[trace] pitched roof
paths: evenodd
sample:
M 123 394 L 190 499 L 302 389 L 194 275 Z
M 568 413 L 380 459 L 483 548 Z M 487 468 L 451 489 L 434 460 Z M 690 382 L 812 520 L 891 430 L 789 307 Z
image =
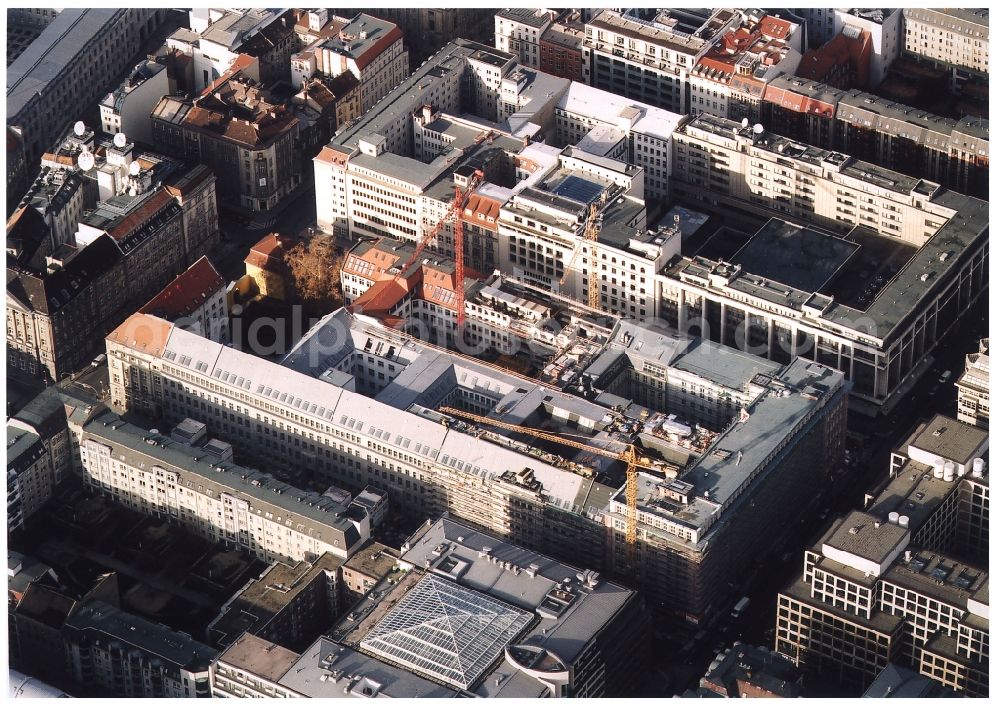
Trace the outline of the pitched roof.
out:
M 190 315 L 208 300 L 212 295 L 225 286 L 225 282 L 206 256 L 203 256 L 178 276 L 139 310 L 140 313 L 156 314 L 168 320 L 172 320 Z
M 107 340 L 129 347 L 141 350 L 158 357 L 162 356 L 168 338 L 173 328 L 173 324 L 152 315 L 141 313 L 135 313 L 107 336 Z
M 248 265 L 266 270 L 279 270 L 285 268 L 284 255 L 285 238 L 273 232 L 264 237 L 252 247 L 244 262 Z
M 167 190 L 160 188 L 151 197 L 109 229 L 106 232 L 117 242 L 121 242 L 148 222 L 156 214 L 162 209 L 175 202 Z
M 102 234 L 94 241 L 85 247 L 61 269 L 49 274 L 40 274 L 7 267 L 7 294 L 25 307 L 48 316 L 56 313 L 104 273 L 112 269 L 122 255 L 120 250 L 109 236 Z

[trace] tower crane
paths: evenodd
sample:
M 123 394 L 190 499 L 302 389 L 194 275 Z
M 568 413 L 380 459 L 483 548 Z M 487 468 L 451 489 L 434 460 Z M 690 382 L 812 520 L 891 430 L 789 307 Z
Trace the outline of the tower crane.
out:
M 580 254 L 589 251 L 589 267 L 587 300 L 589 307 L 600 310 L 600 287 L 598 275 L 598 265 L 597 242 L 600 231 L 600 221 L 599 212 L 605 200 L 605 192 L 597 200 L 589 205 L 583 233 L 583 242 L 567 264 L 563 274 L 559 281 L 560 286 L 564 285 L 571 266 Z
M 446 214 L 435 224 L 433 228 L 427 231 L 417 245 L 412 256 L 401 269 L 401 273 L 405 273 L 417 260 L 422 252 L 430 242 L 448 222 L 454 220 L 455 268 L 455 276 L 457 303 L 457 332 L 460 337 L 464 323 L 464 232 L 461 218 L 464 205 L 468 198 L 485 177 L 482 170 L 476 169 L 469 179 L 465 189 L 458 185 L 455 186 L 453 200 Z
M 628 568 L 630 572 L 635 572 L 635 559 L 637 535 L 638 468 L 645 468 L 655 471 L 659 469 L 641 463 L 637 447 L 629 442 L 622 452 L 616 452 L 565 438 L 565 434 L 558 435 L 547 431 L 505 422 L 442 405 L 437 410 L 441 413 L 470 420 L 477 423 L 523 433 L 546 440 L 576 448 L 594 454 L 621 461 L 626 464 L 626 535 Z

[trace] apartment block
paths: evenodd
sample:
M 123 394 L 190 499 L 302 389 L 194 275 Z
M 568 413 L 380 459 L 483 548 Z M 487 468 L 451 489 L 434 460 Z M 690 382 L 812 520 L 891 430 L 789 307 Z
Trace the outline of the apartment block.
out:
M 341 310 L 319 322 L 279 365 L 218 345 L 149 315 L 135 315 L 107 339 L 113 405 L 174 421 L 196 415 L 246 453 L 289 473 L 305 468 L 322 482 L 356 491 L 369 483 L 385 489 L 400 508 L 422 516 L 448 512 L 516 542 L 539 544 L 542 552 L 592 564 L 595 549 L 602 549 L 603 569 L 622 572 L 625 562 L 624 478 L 617 454 L 603 462 L 590 455 L 574 458 L 525 443 L 516 432 L 463 422 L 461 416 L 436 411 L 443 406 L 497 419 L 498 424 L 582 433 L 614 452 L 641 433 L 643 408 L 619 397 L 587 391 L 581 371 L 561 373 L 562 387 L 578 385 L 577 393 L 560 392 L 473 359 L 422 345 L 412 338 Z M 740 570 L 764 547 L 788 512 L 821 488 L 843 445 L 845 405 L 842 374 L 799 359 L 770 376 L 744 364 L 755 361 L 726 348 L 716 348 L 708 372 L 737 365 L 733 388 L 756 392 L 743 422 L 714 437 L 672 425 L 641 439 L 651 463 L 663 478 L 650 478 L 650 512 L 640 511 L 640 587 L 663 604 L 662 611 L 678 621 L 698 622 L 728 600 L 724 579 L 739 578 Z M 682 503 L 655 492 L 679 475 Z M 783 501 L 780 510 L 759 500 Z M 681 337 L 671 349 L 692 345 Z M 666 412 L 686 419 L 689 411 Z
M 530 68 L 539 69 L 541 61 L 540 41 L 542 36 L 554 21 L 559 12 L 551 10 L 530 8 L 514 8 L 499 10 L 495 16 L 495 46 L 498 50 L 515 55 L 519 63 Z
M 303 649 L 313 642 L 321 631 L 331 625 L 340 614 L 338 587 L 339 570 L 345 559 L 326 552 L 311 561 L 301 561 L 293 566 L 279 561 L 274 562 L 259 578 L 250 580 L 225 603 L 216 618 L 207 625 L 206 637 L 213 646 L 223 649 L 231 647 L 247 632 L 263 640 L 289 648 Z
M 377 541 L 371 540 L 340 566 L 340 593 L 344 610 L 351 607 L 371 590 L 399 568 L 399 552 Z
M 989 421 L 989 338 L 980 340 L 979 351 L 966 356 L 966 367 L 956 383 L 958 390 L 958 420 L 988 429 Z
M 7 96 L 7 125 L 16 133 L 23 148 L 25 181 L 32 180 L 42 154 L 79 116 L 65 109 L 69 106 L 80 107 L 94 104 L 112 88 L 110 84 L 136 60 L 142 46 L 166 18 L 167 10 L 132 8 L 69 8 L 58 13 L 35 40 L 8 67 Z
M 801 28 L 787 20 L 767 15 L 762 17 L 748 16 L 737 26 L 723 32 L 718 41 L 698 59 L 688 76 L 689 90 L 689 114 L 695 116 L 705 113 L 726 118 L 741 119 L 755 113 L 751 108 L 744 106 L 743 92 L 751 82 L 765 84 L 772 77 L 783 71 L 792 71 L 799 65 L 801 54 L 793 48 L 795 36 Z
M 737 123 L 703 114 L 674 132 L 674 196 L 708 210 L 738 209 L 773 218 L 750 239 L 725 229 L 692 254 L 681 254 L 662 274 L 660 314 L 674 327 L 697 326 L 696 334 L 781 361 L 798 354 L 849 373 L 856 405 L 865 410 L 894 405 L 905 377 L 923 366 L 923 361 L 986 289 L 986 202 L 946 190 L 926 179 L 911 178 L 841 154 L 805 145 L 771 133 L 742 127 Z M 826 268 L 817 267 L 816 254 L 823 252 Z
M 988 478 L 985 459 L 988 453 L 988 435 L 980 429 L 952 418 L 938 415 L 920 424 L 891 455 L 888 479 L 881 490 L 866 496 L 866 512 L 902 523 L 911 531 L 914 545 L 947 554 L 957 554 L 984 566 L 988 557 L 986 541 L 988 534 Z
M 42 159 L 49 170 L 38 180 L 74 184 L 72 202 L 65 202 L 54 232 L 38 221 L 30 204 L 22 204 L 8 225 L 9 245 L 7 304 L 8 363 L 36 376 L 56 380 L 86 363 L 93 356 L 95 342 L 218 241 L 218 216 L 215 210 L 215 180 L 209 169 L 200 166 L 193 168 L 135 148 L 131 143 L 118 144 L 81 126 Z M 62 200 L 58 192 L 50 203 Z
M 46 388 L 8 419 L 8 427 L 33 434 L 39 438 L 45 450 L 52 473 L 53 484 L 57 486 L 70 476 L 81 472 L 79 449 L 78 427 L 90 419 L 106 410 L 105 405 L 97 399 L 75 391 L 69 391 L 56 384 Z
M 680 114 L 687 114 L 691 107 L 689 78 L 699 60 L 716 44 L 727 29 L 736 29 L 744 19 L 738 10 L 727 9 L 657 9 L 642 8 L 623 11 L 603 10 L 587 21 L 583 49 L 583 82 L 592 86 Z
M 539 69 L 546 73 L 576 82 L 583 81 L 583 40 L 585 33 L 585 26 L 579 10 L 571 10 L 551 23 L 539 36 Z
M 219 274 L 207 256 L 203 256 L 178 276 L 148 302 L 140 308 L 139 312 L 152 314 L 176 324 L 197 334 L 217 342 L 229 341 L 229 320 L 227 302 L 227 284 Z
M 227 205 L 248 211 L 266 211 L 273 208 L 297 186 L 301 179 L 301 168 L 295 142 L 299 119 L 242 71 L 248 64 L 238 59 L 229 71 L 210 85 L 202 94 L 193 99 L 165 96 L 156 104 L 151 116 L 153 137 L 156 144 L 172 155 L 209 166 L 216 175 L 219 200 Z
M 92 601 L 83 605 L 69 617 L 63 629 L 68 674 L 76 681 L 121 697 L 142 698 L 193 698 L 210 696 L 209 679 L 209 665 L 216 655 L 216 651 L 184 634 L 144 619 L 100 601 Z
M 231 70 L 240 55 L 252 60 L 252 72 L 255 79 L 259 81 L 266 77 L 261 77 L 261 61 L 242 50 L 245 44 L 270 24 L 285 17 L 279 11 L 257 8 L 242 10 L 215 8 L 195 8 L 188 12 L 190 29 L 181 27 L 168 37 L 166 43 L 167 47 L 190 58 L 194 92 L 199 93 Z
M 989 9 L 962 8 L 940 9 L 905 8 L 903 14 L 904 51 L 908 55 L 929 61 L 934 65 L 950 69 L 953 87 L 957 88 L 971 79 L 987 82 L 989 67 Z
M 575 146 L 577 150 L 625 162 L 643 168 L 644 196 L 649 199 L 666 200 L 669 194 L 672 162 L 672 136 L 683 116 L 662 109 L 628 100 L 606 91 L 601 91 L 574 81 L 569 86 L 557 104 L 554 113 L 555 133 L 554 144 L 558 146 Z
M 233 464 L 218 441 L 212 440 L 198 449 L 127 423 L 110 412 L 97 417 L 82 427 L 81 450 L 84 483 L 123 505 L 146 514 L 170 519 L 211 541 L 225 541 L 267 561 L 311 561 L 327 553 L 345 559 L 368 538 L 371 528 L 364 510 L 353 508 L 316 493 L 305 491 L 259 471 Z
M 903 30 L 903 10 L 899 8 L 878 9 L 874 8 L 834 9 L 834 33 L 853 37 L 866 32 L 871 40 L 871 53 L 868 67 L 867 86 L 873 89 L 878 87 L 887 77 L 892 64 L 903 52 L 905 41 Z
M 100 101 L 101 129 L 108 134 L 125 133 L 132 141 L 145 145 L 152 145 L 152 134 L 150 120 L 150 114 L 156 105 L 163 96 L 174 92 L 167 67 L 164 63 L 147 60 L 135 66 L 126 80 Z
M 51 498 L 54 481 L 51 461 L 39 436 L 31 432 L 21 430 L 7 425 L 7 527 L 9 533 L 26 526 L 31 516 Z
M 812 80 L 784 75 L 770 80 L 765 92 L 761 120 L 772 132 L 815 146 L 859 156 L 882 167 L 917 177 L 931 179 L 950 189 L 982 199 L 987 198 L 989 154 L 988 120 L 969 116 L 957 120 L 936 115 L 871 94 L 858 91 L 845 91 Z
M 291 56 L 291 83 L 298 88 L 303 82 L 316 77 L 335 79 L 346 74 L 353 75 L 358 82 L 359 112 L 365 113 L 403 81 L 409 71 L 409 56 L 403 42 L 403 35 L 399 28 L 393 23 L 362 13 L 341 26 L 337 33 L 321 32 L 314 43 Z
M 865 512 L 856 511 L 836 521 L 820 540 L 806 551 L 803 576 L 778 594 L 776 649 L 810 674 L 821 673 L 828 680 L 863 691 L 890 662 L 912 669 L 967 697 L 988 695 L 988 620 L 989 608 L 987 572 L 913 544 L 910 528 Z

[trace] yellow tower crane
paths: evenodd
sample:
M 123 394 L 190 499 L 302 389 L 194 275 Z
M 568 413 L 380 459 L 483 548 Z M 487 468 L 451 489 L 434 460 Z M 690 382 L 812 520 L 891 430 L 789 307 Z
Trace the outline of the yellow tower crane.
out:
M 598 256 L 597 243 L 600 231 L 600 220 L 599 213 L 604 203 L 606 195 L 602 193 L 598 200 L 589 205 L 583 233 L 583 242 L 580 246 L 580 249 L 575 251 L 566 266 L 563 275 L 559 280 L 559 286 L 564 285 L 571 266 L 581 252 L 585 253 L 589 250 L 589 264 L 587 300 L 589 307 L 600 310 L 600 283 L 598 275 Z
M 628 569 L 630 573 L 635 573 L 635 558 L 637 538 L 637 518 L 638 468 L 659 469 L 641 464 L 637 449 L 633 444 L 622 444 L 626 447 L 620 453 L 565 438 L 570 434 L 554 434 L 547 431 L 505 422 L 445 406 L 438 408 L 438 412 L 473 421 L 477 423 L 523 433 L 542 439 L 569 446 L 598 455 L 621 461 L 626 464 L 626 534 Z

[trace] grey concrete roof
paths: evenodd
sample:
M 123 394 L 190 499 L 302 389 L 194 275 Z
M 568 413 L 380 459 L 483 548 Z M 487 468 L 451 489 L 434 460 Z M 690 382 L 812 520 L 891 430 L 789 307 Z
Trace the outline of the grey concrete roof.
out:
M 68 8 L 61 11 L 42 32 L 7 69 L 7 123 L 17 122 L 20 118 L 20 113 L 36 94 L 45 92 L 53 80 L 60 76 L 80 53 L 97 50 L 89 44 L 124 14 L 125 10 L 116 8 Z
M 837 549 L 842 550 L 879 564 L 886 560 L 908 534 L 908 530 L 896 524 L 890 523 L 871 514 L 855 510 L 851 512 L 832 528 L 829 534 L 824 538 L 824 543 Z
M 224 663 L 271 682 L 277 682 L 286 671 L 295 664 L 299 656 L 290 650 L 248 632 L 243 634 L 219 656 L 217 661 Z
M 892 566 L 881 577 L 883 581 L 891 582 L 900 586 L 952 605 L 964 611 L 967 607 L 969 599 L 975 597 L 988 584 L 988 572 L 955 559 L 927 550 L 912 551 L 911 561 L 907 562 L 904 555 L 900 555 Z
M 497 11 L 496 16 L 533 27 L 540 28 L 551 22 L 551 15 L 543 10 L 534 8 L 510 8 Z
M 14 470 L 18 472 L 22 472 L 46 453 L 40 438 L 36 434 L 7 425 L 7 445 L 6 454 L 8 471 Z
M 337 643 L 326 637 L 320 637 L 281 677 L 280 684 L 306 697 L 337 699 L 361 697 L 426 698 L 454 697 L 458 694 L 455 689 L 445 687 L 373 657 Z
M 292 515 L 292 524 L 304 523 L 315 530 L 316 537 L 324 542 L 349 551 L 360 539 L 360 534 L 346 514 L 346 506 L 324 496 L 300 490 L 257 471 L 220 460 L 199 449 L 182 444 L 164 436 L 152 434 L 107 412 L 84 426 L 84 440 L 93 439 L 112 446 L 115 456 L 124 455 L 131 457 L 131 463 L 145 462 L 164 465 L 177 471 L 183 485 L 190 487 L 201 486 L 212 490 L 215 499 L 225 491 L 247 500 L 254 508 L 284 516 Z
M 194 640 L 190 636 L 124 611 L 101 601 L 90 601 L 79 608 L 66 620 L 66 628 L 83 633 L 99 633 L 156 656 L 178 667 L 204 671 L 217 654 L 213 648 Z
M 934 477 L 932 467 L 909 461 L 899 472 L 896 477 L 892 478 L 867 510 L 871 514 L 887 521 L 889 513 L 896 512 L 909 518 L 909 529 L 919 530 L 928 519 L 939 509 L 941 505 L 954 491 L 962 479 L 957 476 L 950 482 Z
M 820 409 L 820 400 L 828 392 L 834 392 L 834 396 L 843 395 L 844 375 L 839 371 L 798 358 L 774 375 L 774 381 L 747 408 L 750 417 L 744 422 L 737 421 L 719 437 L 709 451 L 683 475 L 683 479 L 695 486 L 694 494 L 701 496 L 708 490 L 712 499 L 725 506 L 735 501 L 732 496 L 741 489 L 749 476 L 757 476 L 763 468 L 779 464 L 781 456 L 765 464 L 775 450 L 789 435 L 793 426 Z M 755 485 L 751 484 L 740 497 L 747 498 L 752 497 Z M 712 452 L 716 450 L 725 450 L 732 454 L 722 459 Z M 788 390 L 789 396 L 781 395 Z
M 967 463 L 982 447 L 983 443 L 988 440 L 988 431 L 940 414 L 933 417 L 909 443 L 917 448 L 938 455 L 945 459 L 955 461 L 961 464 Z

